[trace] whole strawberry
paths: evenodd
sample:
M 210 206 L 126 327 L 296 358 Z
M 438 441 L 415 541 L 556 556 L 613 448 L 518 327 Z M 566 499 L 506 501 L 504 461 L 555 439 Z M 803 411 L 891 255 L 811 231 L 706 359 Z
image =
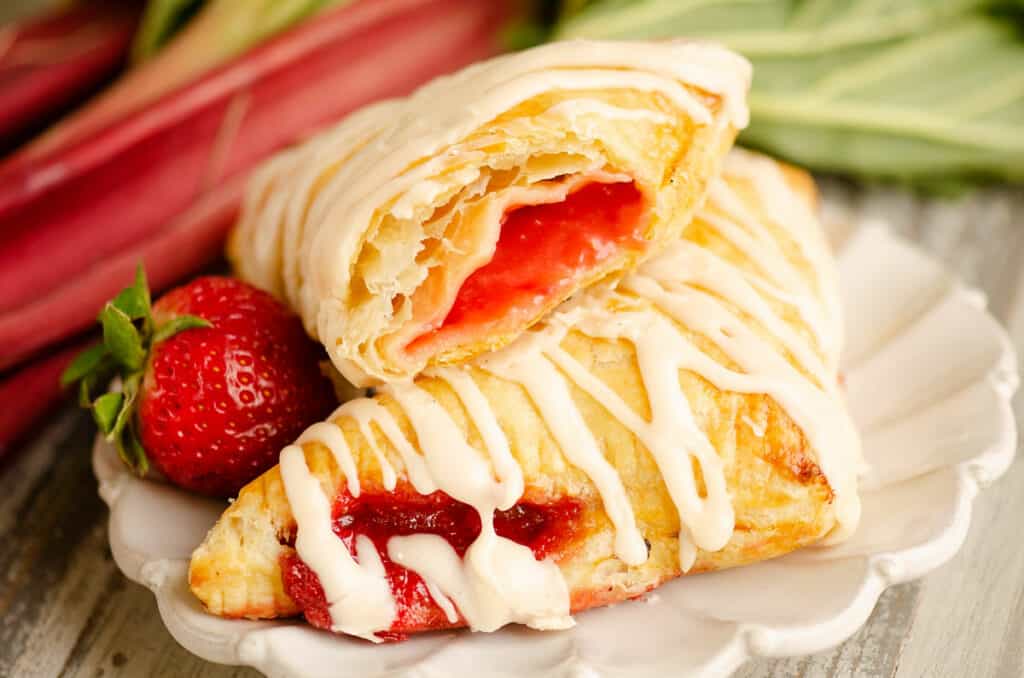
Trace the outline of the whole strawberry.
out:
M 79 356 L 64 375 L 66 382 L 79 381 L 83 401 L 91 406 L 99 428 L 116 444 L 123 461 L 143 475 L 150 464 L 176 485 L 212 496 L 233 496 L 245 484 L 275 464 L 281 448 L 293 441 L 305 427 L 327 416 L 336 403 L 332 383 L 318 369 L 322 349 L 307 337 L 298 318 L 270 295 L 233 278 L 201 277 L 166 294 L 151 307 L 145 279 L 141 267 L 135 284 L 106 305 L 100 316 L 105 342 Z M 91 391 L 113 372 L 120 375 L 121 389 L 90 401 Z

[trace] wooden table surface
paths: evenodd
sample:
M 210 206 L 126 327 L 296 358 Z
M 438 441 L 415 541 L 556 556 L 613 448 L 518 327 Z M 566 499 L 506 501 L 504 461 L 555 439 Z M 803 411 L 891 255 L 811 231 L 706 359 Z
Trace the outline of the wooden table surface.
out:
M 122 577 L 112 560 L 107 542 L 107 511 L 98 496 L 90 467 L 91 422 L 83 413 L 68 409 L 56 415 L 23 450 L 0 468 L 0 677 L 71 676 L 111 678 L 117 676 L 187 676 L 207 678 L 257 675 L 251 670 L 206 664 L 176 645 L 161 624 L 152 594 Z M 783 661 L 757 661 L 740 670 L 742 678 L 841 676 L 955 677 L 992 678 L 1024 675 L 1024 545 L 1020 522 L 1024 512 L 1024 464 L 1015 464 L 1004 478 L 978 498 L 969 535 L 960 553 L 949 563 L 921 581 L 887 590 L 866 626 L 845 644 L 819 655 Z M 918 198 L 895 188 L 862 190 L 840 182 L 827 182 L 825 213 L 838 241 L 867 220 L 882 218 L 988 294 L 990 310 L 1008 326 L 1018 351 L 1024 350 L 1024 190 L 985 190 L 951 201 Z M 1024 408 L 1019 397 L 1016 406 L 1018 422 L 1024 421 Z

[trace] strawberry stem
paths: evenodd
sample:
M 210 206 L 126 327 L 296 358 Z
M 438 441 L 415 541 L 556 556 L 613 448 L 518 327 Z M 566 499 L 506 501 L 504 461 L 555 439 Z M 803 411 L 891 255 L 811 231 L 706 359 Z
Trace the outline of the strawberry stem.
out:
M 212 326 L 206 319 L 189 315 L 176 316 L 156 327 L 152 314 L 151 298 L 143 265 L 139 263 L 134 282 L 105 305 L 98 318 L 103 330 L 103 342 L 81 352 L 61 375 L 63 385 L 79 384 L 79 400 L 82 407 L 90 410 L 99 430 L 114 444 L 123 462 L 141 476 L 148 471 L 148 461 L 135 429 L 134 411 L 143 378 L 148 355 L 155 345 L 183 331 Z M 120 378 L 119 388 L 109 390 L 94 399 L 92 393 L 101 388 L 107 388 L 115 375 Z
M 118 308 L 112 302 L 108 302 L 100 314 L 99 319 L 103 329 L 103 341 L 116 361 L 125 368 L 133 371 L 141 368 L 145 357 L 145 351 L 141 335 L 134 325 L 130 317 Z
M 115 422 L 121 415 L 124 398 L 124 394 L 120 392 L 108 392 L 96 399 L 92 404 L 91 412 L 99 430 L 108 436 L 108 440 L 112 438 L 111 434 L 114 430 Z
M 147 278 L 143 267 L 140 263 L 137 267 L 134 284 L 121 291 L 112 302 L 115 307 L 119 309 L 132 320 L 149 318 L 151 313 L 151 301 Z
M 187 315 L 175 317 L 160 326 L 153 334 L 153 344 L 158 343 L 177 334 L 182 331 L 195 328 L 210 327 L 210 323 L 204 319 L 195 316 Z
M 97 367 L 109 354 L 107 347 L 102 343 L 91 346 L 80 352 L 66 369 L 61 376 L 61 386 L 68 386 L 81 380 L 87 375 L 95 371 Z

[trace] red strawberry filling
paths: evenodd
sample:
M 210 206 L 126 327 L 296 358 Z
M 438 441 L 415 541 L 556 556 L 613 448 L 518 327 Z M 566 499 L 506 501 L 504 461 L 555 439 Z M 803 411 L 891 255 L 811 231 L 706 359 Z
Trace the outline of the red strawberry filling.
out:
M 562 202 L 518 207 L 510 210 L 504 216 L 499 239 L 492 260 L 468 276 L 459 289 L 454 304 L 439 327 L 415 339 L 407 348 L 412 351 L 431 345 L 458 343 L 460 337 L 485 328 L 499 329 L 503 323 L 514 327 L 516 318 L 533 318 L 553 298 L 559 298 L 597 266 L 625 249 L 638 250 L 644 248 L 645 202 L 643 195 L 634 182 L 604 183 L 592 182 L 572 192 Z
M 461 557 L 478 535 L 481 528 L 479 516 L 472 507 L 452 499 L 442 492 L 427 495 L 364 495 L 356 499 L 345 493 L 335 505 L 333 529 L 355 556 L 354 542 L 357 534 L 367 535 L 379 550 L 396 603 L 397 616 L 389 632 L 378 635 L 389 640 L 402 640 L 407 632 L 452 626 L 444 613 L 433 601 L 423 581 L 417 574 L 393 563 L 387 556 L 387 542 L 391 537 L 413 534 L 432 534 L 444 537 Z M 495 514 L 494 523 L 497 534 L 529 547 L 539 560 L 557 553 L 573 540 L 578 530 L 581 507 L 579 501 L 564 499 L 552 504 L 521 503 Z M 285 592 L 302 610 L 307 621 L 316 628 L 330 629 L 331 620 L 323 590 L 315 573 L 293 551 L 282 557 L 281 565 Z

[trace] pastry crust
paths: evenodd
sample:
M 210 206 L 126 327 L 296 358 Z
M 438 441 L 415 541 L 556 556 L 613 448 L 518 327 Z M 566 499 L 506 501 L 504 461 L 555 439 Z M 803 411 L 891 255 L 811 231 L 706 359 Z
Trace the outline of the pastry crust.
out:
M 265 165 L 252 183 L 227 252 L 239 276 L 287 300 L 301 314 L 309 332 L 325 344 L 336 366 L 349 380 L 362 385 L 414 376 L 427 365 L 456 364 L 507 344 L 576 291 L 636 265 L 664 243 L 676 239 L 693 216 L 745 117 L 744 99 L 750 68 L 743 59 L 715 46 L 673 42 L 653 44 L 580 42 L 545 46 L 483 63 L 432 83 L 407 99 L 381 103 L 354 115 L 335 128 Z M 642 249 L 624 248 L 590 268 L 569 286 L 520 316 L 410 351 L 411 343 L 442 323 L 466 277 L 491 259 L 501 230 L 502 216 L 511 207 L 562 201 L 568 186 L 591 182 L 633 181 L 646 202 Z
M 526 395 L 516 385 L 477 374 L 482 389 L 489 398 L 502 398 L 502 424 L 512 435 L 514 453 L 525 469 L 527 489 L 522 500 L 543 505 L 567 497 L 583 501 L 584 535 L 558 562 L 571 592 L 573 612 L 629 599 L 681 574 L 678 557 L 679 522 L 656 465 L 638 441 L 591 402 L 585 408 L 587 423 L 607 447 L 628 491 L 642 531 L 651 546 L 649 559 L 640 566 L 626 566 L 612 553 L 614 532 L 592 483 L 576 469 L 568 465 Z M 702 424 L 723 459 L 736 517 L 736 529 L 726 548 L 715 552 L 700 552 L 691 573 L 719 570 L 776 557 L 819 541 L 835 524 L 831 490 L 801 432 L 773 401 L 765 397 L 723 393 L 687 374 L 688 391 L 701 399 L 706 416 Z M 277 466 L 245 487 L 194 553 L 189 570 L 189 586 L 209 612 L 223 617 L 261 619 L 295 616 L 301 611 L 285 592 L 281 569 L 282 557 L 295 554 L 288 542 L 296 529 Z M 377 461 L 351 420 L 339 422 L 356 457 L 364 493 L 384 493 Z M 328 496 L 336 496 L 343 488 L 344 478 L 326 447 L 313 443 L 303 446 L 309 468 L 317 476 Z M 637 380 L 635 362 L 620 354 L 600 369 L 605 379 Z M 456 397 L 442 385 L 428 380 L 423 386 L 439 398 L 463 428 L 467 423 Z M 765 435 L 758 438 L 743 421 L 744 416 L 764 423 Z M 594 360 L 612 359 L 613 347 L 605 346 L 592 353 Z M 394 449 L 382 437 L 378 442 L 393 463 L 400 463 Z M 401 418 L 404 433 L 413 437 L 406 419 Z M 398 414 L 390 399 L 382 397 L 382 403 Z
M 573 402 L 624 486 L 638 526 L 650 549 L 646 562 L 630 566 L 617 557 L 614 544 L 615 531 L 594 481 L 568 460 L 536 402 L 520 383 L 496 376 L 479 362 L 460 368 L 470 375 L 491 405 L 526 481 L 522 502 L 549 504 L 568 497 L 583 503 L 575 538 L 553 555 L 568 585 L 573 612 L 631 598 L 683 573 L 680 563 L 680 518 L 655 459 L 636 435 L 579 386 L 571 385 Z M 723 549 L 698 551 L 690 573 L 718 570 L 775 557 L 814 543 L 837 529 L 841 520 L 835 500 L 838 488 L 846 491 L 851 478 L 825 476 L 821 456 L 787 409 L 769 395 L 722 390 L 694 371 L 681 370 L 678 379 L 699 429 L 705 434 L 719 457 L 735 517 L 735 528 Z M 296 527 L 277 467 L 246 486 L 193 555 L 189 575 L 191 589 L 209 611 L 220 616 L 263 619 L 296 615 L 301 610 L 283 589 L 281 558 L 295 552 L 289 544 Z M 779 209 L 798 208 L 808 213 L 816 199 L 813 181 L 803 172 L 738 150 L 727 164 L 723 186 L 762 222 L 770 222 Z M 834 380 L 838 343 L 828 338 L 838 332 L 838 318 L 830 314 L 831 261 L 819 261 L 821 252 L 775 222 L 770 230 L 780 251 L 812 291 L 828 327 L 814 332 L 805 318 L 769 294 L 763 299 L 829 368 L 827 380 Z M 572 309 L 565 314 L 569 328 L 559 347 L 612 390 L 640 417 L 651 418 L 650 397 L 637 358 L 637 349 L 627 341 L 595 338 L 572 326 Z M 712 201 L 686 229 L 683 237 L 742 270 L 757 270 L 760 262 L 741 251 L 715 224 L 716 214 L 737 208 L 724 199 L 717 203 L 712 192 Z M 343 407 L 334 419 L 350 447 L 364 494 L 384 493 L 382 467 L 367 438 Z M 467 408 L 445 380 L 425 374 L 416 380 L 449 414 L 466 440 L 478 451 L 485 447 Z M 330 449 L 316 441 L 301 446 L 308 467 L 329 498 L 343 493 L 346 479 Z M 649 299 L 601 285 L 582 294 L 583 304 L 592 301 L 616 313 L 639 309 L 660 313 Z M 411 491 L 399 452 L 379 427 L 373 427 L 374 443 L 398 474 L 399 492 Z M 721 365 L 735 367 L 729 356 L 705 336 L 673 321 L 686 338 Z M 801 363 L 775 334 L 747 315 L 739 314 L 750 329 L 793 365 Z M 416 434 L 404 410 L 384 392 L 374 399 L 390 412 L 406 439 L 416 445 Z M 751 181 L 752 173 L 768 172 L 783 192 L 769 206 Z M 400 630 L 411 631 L 447 625 L 436 616 Z M 805 234 L 823 245 L 821 232 Z

